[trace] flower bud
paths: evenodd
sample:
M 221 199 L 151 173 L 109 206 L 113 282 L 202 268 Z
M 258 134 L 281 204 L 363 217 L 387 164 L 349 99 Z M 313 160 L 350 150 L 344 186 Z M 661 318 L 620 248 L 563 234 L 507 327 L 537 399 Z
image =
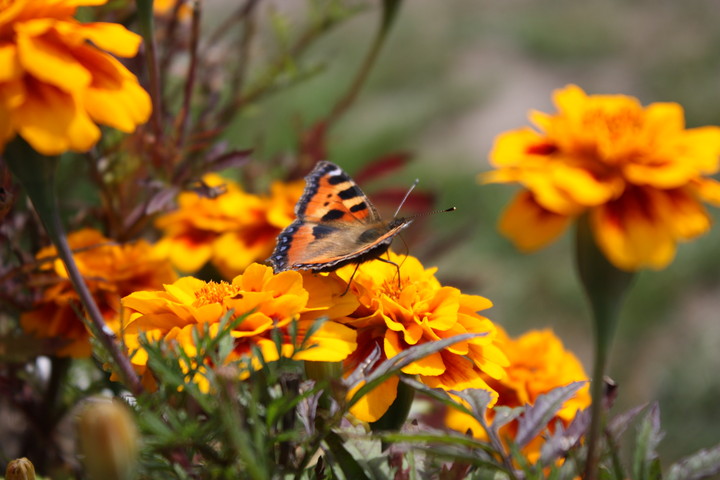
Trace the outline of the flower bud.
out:
M 132 417 L 127 407 L 120 402 L 107 399 L 97 398 L 89 401 L 80 411 L 77 422 L 77 427 L 79 446 L 82 461 L 89 479 L 124 480 L 129 479 L 134 471 L 138 452 L 138 432 Z
M 34 467 L 31 461 L 23 457 L 23 458 L 12 460 L 7 466 L 5 476 L 6 480 L 36 480 Z

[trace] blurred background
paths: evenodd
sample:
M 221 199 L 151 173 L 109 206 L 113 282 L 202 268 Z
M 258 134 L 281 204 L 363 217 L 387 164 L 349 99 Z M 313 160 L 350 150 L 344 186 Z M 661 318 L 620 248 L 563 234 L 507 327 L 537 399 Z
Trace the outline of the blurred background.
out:
M 487 156 L 496 134 L 526 125 L 530 108 L 552 113 L 551 92 L 573 82 L 589 93 L 634 95 L 644 104 L 661 101 L 679 102 L 685 108 L 688 127 L 720 123 L 720 13 L 716 0 L 644 0 L 595 2 L 553 1 L 415 0 L 404 2 L 383 51 L 356 103 L 328 133 L 329 158 L 352 173 L 376 158 L 397 151 L 412 153 L 413 161 L 398 173 L 363 187 L 368 195 L 383 185 L 406 186 L 419 177 L 419 188 L 437 193 L 437 208 L 456 206 L 457 212 L 433 216 L 424 228 L 407 231 L 410 252 L 428 266 L 439 266 L 438 276 L 446 283 L 492 299 L 495 305 L 487 315 L 515 336 L 529 329 L 552 328 L 590 371 L 592 351 L 589 315 L 574 271 L 571 232 L 550 247 L 530 256 L 519 253 L 496 230 L 496 221 L 516 189 L 510 186 L 477 184 L 476 174 L 488 170 Z M 717 227 L 711 233 L 679 247 L 676 260 L 665 270 L 640 273 L 625 305 L 611 360 L 610 374 L 620 387 L 615 413 L 645 402 L 659 400 L 665 437 L 660 449 L 665 465 L 697 449 L 720 443 L 720 232 Z M 256 146 L 256 158 L 280 157 L 296 148 L 298 123 L 308 127 L 324 116 L 351 82 L 377 28 L 380 2 L 376 2 L 315 43 L 304 59 L 322 69 L 320 73 L 244 111 L 230 140 L 239 147 Z M 291 26 L 305 13 L 292 2 L 273 2 L 270 9 Z M 204 5 L 206 22 L 221 19 L 224 2 L 209 0 Z

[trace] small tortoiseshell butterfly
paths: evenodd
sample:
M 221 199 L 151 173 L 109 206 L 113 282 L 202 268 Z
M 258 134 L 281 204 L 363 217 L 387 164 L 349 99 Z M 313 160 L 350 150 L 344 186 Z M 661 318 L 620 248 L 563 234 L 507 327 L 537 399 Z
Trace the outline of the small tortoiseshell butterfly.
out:
M 359 264 L 377 258 L 388 249 L 394 237 L 411 223 L 413 219 L 395 218 L 389 222 L 384 222 L 368 198 L 348 175 L 338 165 L 322 160 L 305 178 L 306 186 L 302 196 L 295 207 L 296 220 L 278 235 L 276 248 L 269 260 L 275 272 L 290 270 L 310 270 L 314 272 L 329 272 L 351 263 Z

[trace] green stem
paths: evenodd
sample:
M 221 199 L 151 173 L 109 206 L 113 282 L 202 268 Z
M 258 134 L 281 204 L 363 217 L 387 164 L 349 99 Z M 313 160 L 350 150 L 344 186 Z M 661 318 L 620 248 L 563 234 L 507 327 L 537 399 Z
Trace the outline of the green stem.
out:
M 383 3 L 383 10 L 381 22 L 372 44 L 350 86 L 344 95 L 335 105 L 326 120 L 326 124 L 330 125 L 346 112 L 356 99 L 370 72 L 377 59 L 389 31 L 393 24 L 402 0 L 385 0 Z
M 604 377 L 606 373 L 610 349 L 617 325 L 621 306 L 626 292 L 635 274 L 620 270 L 610 263 L 595 243 L 588 216 L 584 215 L 578 220 L 576 242 L 576 260 L 580 279 L 591 307 L 595 342 L 594 362 L 591 389 L 592 400 L 590 429 L 586 437 L 588 449 L 584 480 L 596 480 L 600 459 L 601 434 L 605 422 L 604 393 Z
M 161 83 L 156 44 L 154 37 L 154 27 L 153 0 L 136 0 L 141 34 L 142 34 L 145 44 L 145 48 L 147 60 L 149 84 L 149 91 L 153 107 L 152 120 L 153 131 L 156 137 L 156 142 L 161 144 L 162 130 L 162 104 Z
M 125 384 L 135 395 L 142 391 L 142 386 L 129 361 L 114 340 L 115 334 L 107 325 L 76 264 L 66 237 L 65 231 L 61 221 L 55 186 L 55 176 L 59 159 L 55 157 L 45 157 L 34 151 L 25 141 L 18 137 L 7 145 L 4 156 L 10 170 L 23 186 L 56 249 L 68 273 L 69 278 L 80 299 L 91 322 L 95 335 L 106 349 L 114 361 Z

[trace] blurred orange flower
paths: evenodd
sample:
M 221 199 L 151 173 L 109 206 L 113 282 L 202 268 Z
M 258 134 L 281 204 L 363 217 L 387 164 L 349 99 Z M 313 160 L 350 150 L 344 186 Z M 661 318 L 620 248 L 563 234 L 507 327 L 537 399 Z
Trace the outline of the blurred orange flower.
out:
M 176 276 L 169 262 L 155 253 L 152 246 L 143 240 L 124 245 L 116 244 L 94 229 L 84 229 L 68 235 L 69 246 L 73 249 L 76 263 L 100 309 L 109 327 L 114 329 L 118 328 L 121 311 L 121 298 L 135 291 L 156 289 L 175 280 Z M 39 338 L 61 338 L 67 343 L 55 353 L 60 356 L 87 357 L 91 355 L 90 334 L 83 322 L 78 316 L 77 311 L 82 308 L 77 294 L 73 288 L 61 260 L 57 257 L 51 262 L 47 260 L 56 256 L 56 248 L 47 246 L 37 254 L 37 260 L 46 260 L 43 269 L 53 274 L 53 285 L 44 290 L 40 304 L 33 310 L 21 315 L 21 327 Z
M 234 278 L 232 282 L 205 282 L 192 277 L 184 277 L 160 291 L 133 293 L 122 300 L 131 315 L 121 330 L 125 344 L 130 352 L 136 351 L 131 360 L 146 385 L 152 387 L 153 380 L 147 368 L 148 358 L 139 341 L 139 334 L 144 333 L 148 339 L 176 342 L 191 356 L 197 353 L 192 331 L 208 324 L 210 335 L 217 334 L 220 322 L 232 310 L 232 319 L 247 315 L 231 332 L 236 341 L 230 360 L 242 359 L 250 371 L 262 365 L 252 350 L 253 345 L 258 348 L 266 362 L 276 360 L 281 356 L 298 360 L 336 362 L 345 359 L 356 347 L 356 334 L 354 330 L 335 321 L 356 309 L 359 304 L 353 296 L 343 295 L 345 284 L 335 277 L 304 275 L 292 270 L 274 275 L 271 268 L 255 263 L 247 267 L 245 273 Z M 299 343 L 314 323 L 321 316 L 328 318 L 312 336 L 309 343 L 312 348 L 298 352 L 289 333 L 290 322 L 297 321 Z M 280 352 L 270 334 L 277 328 L 284 337 Z M 204 377 L 197 375 L 191 379 L 207 392 L 208 384 Z M 246 370 L 243 376 L 250 375 Z
M 6 0 L 0 13 L 0 149 L 18 133 L 38 152 L 47 155 L 57 155 L 67 150 L 87 151 L 98 141 L 101 132 L 96 123 L 110 126 L 125 132 L 132 132 L 136 126 L 147 121 L 151 112 L 150 98 L 138 83 L 137 78 L 105 50 L 122 57 L 135 57 L 142 39 L 119 24 L 105 23 L 80 23 L 72 18 L 78 6 L 104 4 L 107 0 Z
M 578 87 L 572 85 L 555 92 L 554 99 L 558 112 L 552 115 L 532 111 L 530 118 L 539 131 L 528 128 L 506 132 L 499 136 L 490 155 L 491 163 L 498 169 L 480 176 L 482 182 L 519 183 L 524 187 L 506 211 L 500 223 L 500 230 L 522 250 L 531 251 L 544 246 L 560 235 L 572 220 L 587 212 L 596 242 L 609 260 L 619 268 L 630 271 L 648 267 L 658 269 L 665 267 L 674 257 L 677 242 L 694 238 L 708 230 L 710 221 L 702 202 L 720 205 L 720 182 L 707 177 L 717 172 L 720 166 L 720 127 L 685 129 L 683 107 L 674 103 L 656 103 L 643 107 L 636 98 L 619 95 L 588 95 Z
M 550 330 L 530 331 L 515 339 L 510 338 L 502 328 L 498 326 L 498 346 L 507 356 L 510 364 L 505 368 L 507 375 L 501 379 L 486 378 L 488 385 L 499 393 L 496 406 L 517 407 L 533 405 L 538 397 L 556 388 L 578 381 L 588 381 L 587 376 L 582 365 L 572 352 L 565 350 L 561 340 Z M 566 427 L 578 412 L 590 406 L 591 400 L 587 384 L 578 391 L 574 397 L 565 402 L 554 418 L 548 424 L 548 428 L 552 431 L 557 420 L 561 420 Z M 451 408 L 448 412 L 447 425 L 461 432 L 471 429 L 476 437 L 485 438 L 485 433 L 480 424 L 471 417 Z M 538 457 L 543 438 L 538 437 L 523 450 L 527 458 L 534 462 Z M 500 428 L 502 438 L 514 439 L 517 433 L 517 420 Z
M 410 347 L 466 333 L 484 333 L 485 335 L 457 343 L 411 364 L 403 369 L 404 373 L 418 376 L 419 380 L 430 387 L 451 390 L 474 388 L 486 389 L 496 394 L 486 382 L 486 378 L 502 378 L 507 359 L 496 344 L 496 329 L 491 321 L 476 312 L 492 307 L 491 302 L 483 297 L 463 294 L 456 288 L 441 285 L 435 277 L 436 268 L 425 269 L 416 258 L 389 252 L 389 260 L 400 266 L 400 271 L 393 265 L 377 260 L 363 264 L 352 279 L 350 289 L 359 298 L 360 306 L 351 316 L 343 321 L 358 330 L 358 348 L 345 363 L 346 371 L 352 371 L 378 346 L 383 354 L 379 361 L 391 358 Z M 396 397 L 398 378 L 394 377 L 372 391 L 350 409 L 352 414 L 364 421 L 376 421 L 385 413 Z M 349 282 L 356 266 L 348 265 L 338 270 L 337 275 Z
M 253 262 L 266 259 L 273 251 L 277 234 L 294 220 L 294 207 L 304 188 L 303 181 L 288 183 L 276 182 L 272 184 L 270 196 L 255 195 L 244 192 L 237 183 L 214 174 L 208 174 L 202 180 L 210 187 L 225 186 L 226 192 L 215 198 L 207 198 L 192 192 L 182 192 L 178 198 L 179 209 L 157 218 L 156 225 L 164 234 L 158 245 L 158 249 L 167 254 L 175 266 L 181 271 L 187 273 L 195 273 L 208 262 L 212 263 L 225 278 L 231 278 L 243 272 L 245 268 Z

